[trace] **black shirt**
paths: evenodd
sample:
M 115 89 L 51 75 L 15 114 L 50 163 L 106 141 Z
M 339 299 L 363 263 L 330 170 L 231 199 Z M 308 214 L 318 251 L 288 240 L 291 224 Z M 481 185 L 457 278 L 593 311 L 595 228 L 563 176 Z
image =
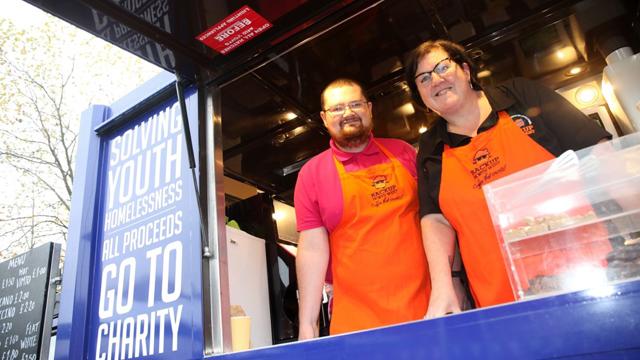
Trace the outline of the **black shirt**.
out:
M 483 89 L 493 110 L 480 126 L 477 133 L 488 130 L 497 124 L 499 111 L 505 110 L 517 125 L 524 129 L 531 126 L 535 130 L 529 136 L 556 157 L 568 150 L 578 150 L 595 144 L 604 138 L 611 138 L 611 135 L 554 91 L 527 79 L 515 78 L 495 87 L 490 87 Z M 445 120 L 440 117 L 430 129 L 421 136 L 417 162 L 418 185 L 420 205 L 420 217 L 434 213 L 441 213 L 439 202 L 439 195 L 441 179 L 442 155 L 445 143 L 451 147 L 460 147 L 470 143 L 472 137 L 448 132 Z

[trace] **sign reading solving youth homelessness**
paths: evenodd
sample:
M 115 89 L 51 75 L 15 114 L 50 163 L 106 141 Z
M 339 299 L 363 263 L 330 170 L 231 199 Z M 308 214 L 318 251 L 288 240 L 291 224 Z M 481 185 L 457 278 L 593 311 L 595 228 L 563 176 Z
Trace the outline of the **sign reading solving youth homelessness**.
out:
M 100 360 L 202 358 L 201 282 L 199 220 L 194 188 L 191 182 L 179 103 L 174 99 L 131 122 L 111 136 L 106 142 L 103 156 L 98 234 L 99 247 L 94 275 L 95 290 L 91 307 L 89 359 Z M 193 94 L 186 99 L 191 106 L 195 103 L 197 97 Z M 190 111 L 190 117 L 196 119 L 197 115 Z

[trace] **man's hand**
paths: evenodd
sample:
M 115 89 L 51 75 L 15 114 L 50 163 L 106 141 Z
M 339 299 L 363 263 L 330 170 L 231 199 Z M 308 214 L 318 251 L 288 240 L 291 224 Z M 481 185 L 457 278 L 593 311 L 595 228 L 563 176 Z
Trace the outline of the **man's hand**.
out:
M 314 338 L 318 337 L 318 329 L 317 325 L 304 324 L 300 324 L 298 338 L 299 342 L 301 340 L 305 340 Z

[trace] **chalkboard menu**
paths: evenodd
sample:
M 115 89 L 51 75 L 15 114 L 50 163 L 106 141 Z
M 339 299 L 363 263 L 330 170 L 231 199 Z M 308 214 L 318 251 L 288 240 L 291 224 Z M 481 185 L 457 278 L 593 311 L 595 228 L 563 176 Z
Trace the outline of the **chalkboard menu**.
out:
M 0 263 L 0 360 L 36 360 L 42 358 L 46 359 L 50 340 L 52 312 L 55 287 L 50 287 L 51 269 L 52 263 L 57 274 L 59 251 L 59 244 L 48 243 L 4 262 Z

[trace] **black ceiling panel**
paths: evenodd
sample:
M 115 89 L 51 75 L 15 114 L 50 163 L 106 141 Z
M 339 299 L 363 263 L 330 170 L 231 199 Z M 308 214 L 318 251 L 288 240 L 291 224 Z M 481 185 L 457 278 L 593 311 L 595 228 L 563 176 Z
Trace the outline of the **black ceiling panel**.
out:
M 338 77 L 351 77 L 363 83 L 368 97 L 374 104 L 374 132 L 377 136 L 399 138 L 415 144 L 421 131 L 432 122 L 435 116 L 414 106 L 411 102 L 403 76 L 402 62 L 408 52 L 423 41 L 438 38 L 448 38 L 463 44 L 482 72 L 481 83 L 494 84 L 515 76 L 524 76 L 539 80 L 553 88 L 562 87 L 600 72 L 605 64 L 597 46 L 608 36 L 622 34 L 637 51 L 640 37 L 640 3 L 636 0 L 247 0 L 201 0 L 193 1 L 157 0 L 26 0 L 33 4 L 170 71 L 178 71 L 182 76 L 221 86 L 223 152 L 226 174 L 253 184 L 289 202 L 299 167 L 311 157 L 327 148 L 329 138 L 320 118 L 319 94 L 327 83 Z M 222 55 L 196 40 L 196 36 L 246 4 L 273 24 L 270 29 L 226 55 Z M 578 64 L 588 71 L 567 77 L 568 69 Z

